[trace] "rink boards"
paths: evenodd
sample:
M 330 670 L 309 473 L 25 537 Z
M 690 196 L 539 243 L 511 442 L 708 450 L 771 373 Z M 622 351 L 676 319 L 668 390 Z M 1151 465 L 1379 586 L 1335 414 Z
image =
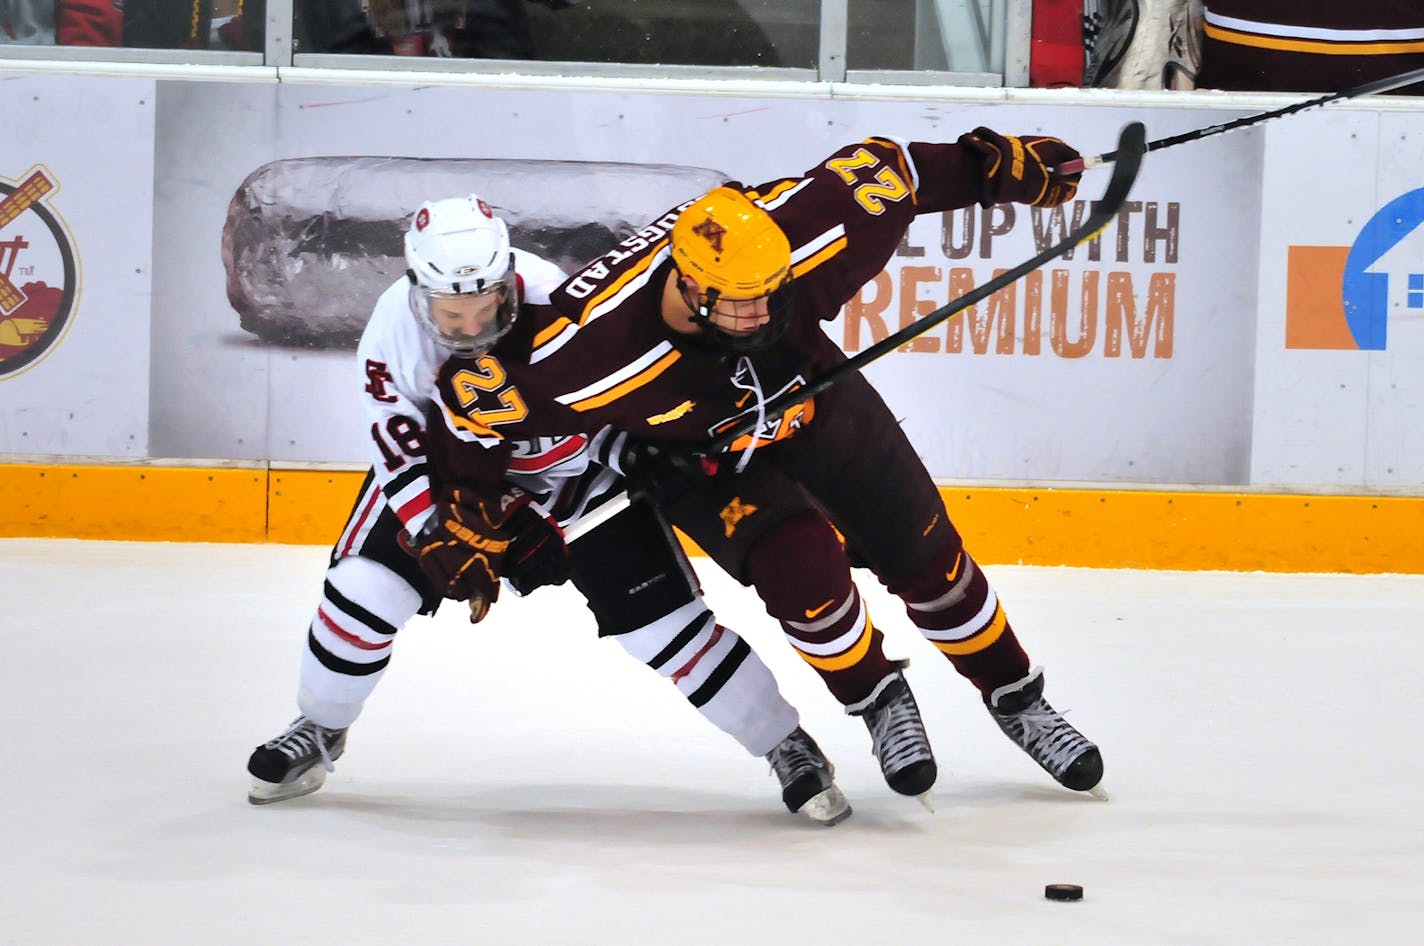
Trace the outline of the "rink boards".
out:
M 515 242 L 570 266 L 716 179 L 760 181 L 812 167 L 840 145 L 874 134 L 947 141 L 980 123 L 1007 131 L 1060 133 L 1089 152 L 1110 147 L 1124 122 L 1143 119 L 1153 139 L 1297 101 L 1296 97 L 1019 89 L 949 89 L 770 81 L 574 80 L 555 77 L 374 75 L 338 70 L 121 70 L 105 76 L 4 63 L 8 134 L 0 143 L 0 449 L 0 534 L 324 543 L 336 534 L 368 457 L 353 343 L 376 292 L 400 275 L 399 233 L 409 209 L 433 194 L 479 189 L 510 219 Z M 1418 171 L 1424 111 L 1396 99 L 1358 100 L 1151 154 L 1124 211 L 1096 238 L 873 364 L 866 371 L 900 419 L 977 555 L 985 561 L 1151 567 L 1424 572 L 1424 371 L 1424 182 Z M 1080 218 L 1103 185 L 1093 173 L 1065 208 L 979 207 L 918 217 L 887 266 L 826 326 L 831 338 L 853 354 L 1020 262 Z M 430 127 L 429 116 L 461 113 L 477 98 L 482 121 Z
M 1299 572 L 1424 573 L 1424 499 L 1192 490 L 974 486 L 940 486 L 948 510 L 975 556 L 985 563 L 1070 566 Z M 0 535 L 177 541 L 327 544 L 336 540 L 364 474 L 349 470 L 133 466 L 0 464 Z

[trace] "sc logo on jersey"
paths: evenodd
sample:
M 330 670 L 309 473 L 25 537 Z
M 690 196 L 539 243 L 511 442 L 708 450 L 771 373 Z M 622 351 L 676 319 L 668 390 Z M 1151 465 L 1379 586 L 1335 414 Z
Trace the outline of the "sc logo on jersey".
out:
M 45 167 L 35 166 L 18 180 L 0 176 L 0 381 L 26 371 L 57 346 L 67 331 L 76 307 L 78 280 L 73 240 L 57 213 L 48 205 L 48 199 L 58 188 L 58 182 Z
M 1385 351 L 1389 316 L 1424 317 L 1424 187 L 1404 194 L 1387 203 L 1366 223 L 1351 247 L 1325 246 L 1292 246 L 1288 248 L 1286 319 L 1286 348 L 1292 349 Z

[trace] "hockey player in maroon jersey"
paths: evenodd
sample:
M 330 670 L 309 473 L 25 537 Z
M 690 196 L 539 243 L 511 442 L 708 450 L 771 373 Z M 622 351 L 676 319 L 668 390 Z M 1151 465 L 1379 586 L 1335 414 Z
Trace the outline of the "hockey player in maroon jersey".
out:
M 902 794 L 921 795 L 933 785 L 938 770 L 913 696 L 899 666 L 882 653 L 882 639 L 851 579 L 850 564 L 866 565 L 905 603 L 908 617 L 978 691 L 998 726 L 1063 786 L 1082 791 L 1095 789 L 1103 776 L 1100 752 L 1043 699 L 1043 672 L 1031 665 L 985 574 L 966 551 L 931 478 L 879 395 L 858 372 L 781 415 L 768 416 L 764 405 L 846 360 L 820 326 L 886 264 L 914 215 L 1005 201 L 1052 207 L 1073 197 L 1078 179 L 1052 170 L 1078 153 L 1053 137 L 1009 137 L 981 127 L 953 143 L 937 144 L 878 137 L 844 147 L 803 175 L 749 187 L 728 184 L 672 210 L 574 275 L 553 293 L 527 352 L 506 353 L 498 384 L 486 364 L 479 379 L 442 377 L 441 393 L 448 429 L 465 440 L 492 443 L 514 431 L 574 429 L 597 432 L 594 452 L 655 497 L 662 512 L 733 576 L 755 588 L 793 646 L 851 714 L 863 717 L 887 783 Z M 700 459 L 696 447 L 751 416 L 757 426 L 722 455 Z M 537 408 L 511 424 L 506 405 L 516 398 Z
M 1303 3 L 1298 0 L 1206 0 L 1204 11 L 1201 65 L 1196 84 L 1198 88 L 1254 91 L 1331 92 L 1424 68 L 1424 5 L 1417 0 L 1356 0 L 1350 3 Z M 1417 83 L 1389 94 L 1424 95 L 1424 83 Z
M 503 473 L 482 491 L 442 489 L 439 465 L 430 463 L 424 421 L 441 365 L 472 365 L 528 312 L 546 302 L 564 275 L 550 263 L 510 247 L 506 226 L 477 195 L 427 202 L 415 215 L 404 244 L 409 271 L 380 297 L 358 349 L 374 464 L 332 555 L 320 605 L 309 627 L 300 673 L 299 716 L 283 733 L 253 751 L 248 766 L 253 782 L 249 800 L 262 805 L 316 791 L 346 747 L 346 734 L 388 665 L 397 631 L 418 613 L 432 613 L 444 596 L 476 603 L 470 620 L 478 621 L 498 595 L 500 574 L 521 592 L 572 578 L 597 620 L 599 636 L 613 636 L 627 651 L 669 679 L 700 712 L 754 755 L 766 757 L 778 777 L 787 809 L 831 825 L 850 815 L 850 807 L 832 780 L 832 769 L 779 691 L 774 677 L 745 641 L 715 620 L 672 533 L 647 503 L 635 503 L 580 542 L 570 554 L 557 525 L 621 490 L 615 473 L 590 463 L 585 436 L 546 437 L 502 445 Z

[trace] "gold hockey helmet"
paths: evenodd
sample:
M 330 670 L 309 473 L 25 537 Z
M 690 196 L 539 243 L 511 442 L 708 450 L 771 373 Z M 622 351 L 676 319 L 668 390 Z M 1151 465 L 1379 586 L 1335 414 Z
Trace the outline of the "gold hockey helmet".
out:
M 704 293 L 715 289 L 716 296 L 732 300 L 754 299 L 769 295 L 787 282 L 790 272 L 790 247 L 786 236 L 767 212 L 738 190 L 725 186 L 709 191 L 681 213 L 672 230 L 671 253 L 679 272 L 696 280 Z
M 693 310 L 692 320 L 704 338 L 723 349 L 749 351 L 769 345 L 784 334 L 789 324 L 793 305 L 790 246 L 787 237 L 767 211 L 738 190 L 723 185 L 697 199 L 681 213 L 670 234 L 671 254 L 679 277 L 691 277 L 700 289 L 695 296 L 681 285 L 685 301 Z M 740 318 L 725 311 L 730 304 L 735 310 L 759 305 L 764 325 L 753 329 L 734 331 L 725 323 Z

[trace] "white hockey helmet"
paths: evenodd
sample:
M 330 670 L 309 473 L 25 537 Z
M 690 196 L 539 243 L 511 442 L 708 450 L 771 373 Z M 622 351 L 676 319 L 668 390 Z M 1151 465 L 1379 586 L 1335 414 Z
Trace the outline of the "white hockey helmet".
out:
M 517 312 L 514 258 L 506 225 L 478 195 L 469 195 L 424 202 L 414 216 L 404 239 L 411 308 L 421 325 L 439 345 L 458 355 L 469 356 L 486 351 L 513 325 Z

